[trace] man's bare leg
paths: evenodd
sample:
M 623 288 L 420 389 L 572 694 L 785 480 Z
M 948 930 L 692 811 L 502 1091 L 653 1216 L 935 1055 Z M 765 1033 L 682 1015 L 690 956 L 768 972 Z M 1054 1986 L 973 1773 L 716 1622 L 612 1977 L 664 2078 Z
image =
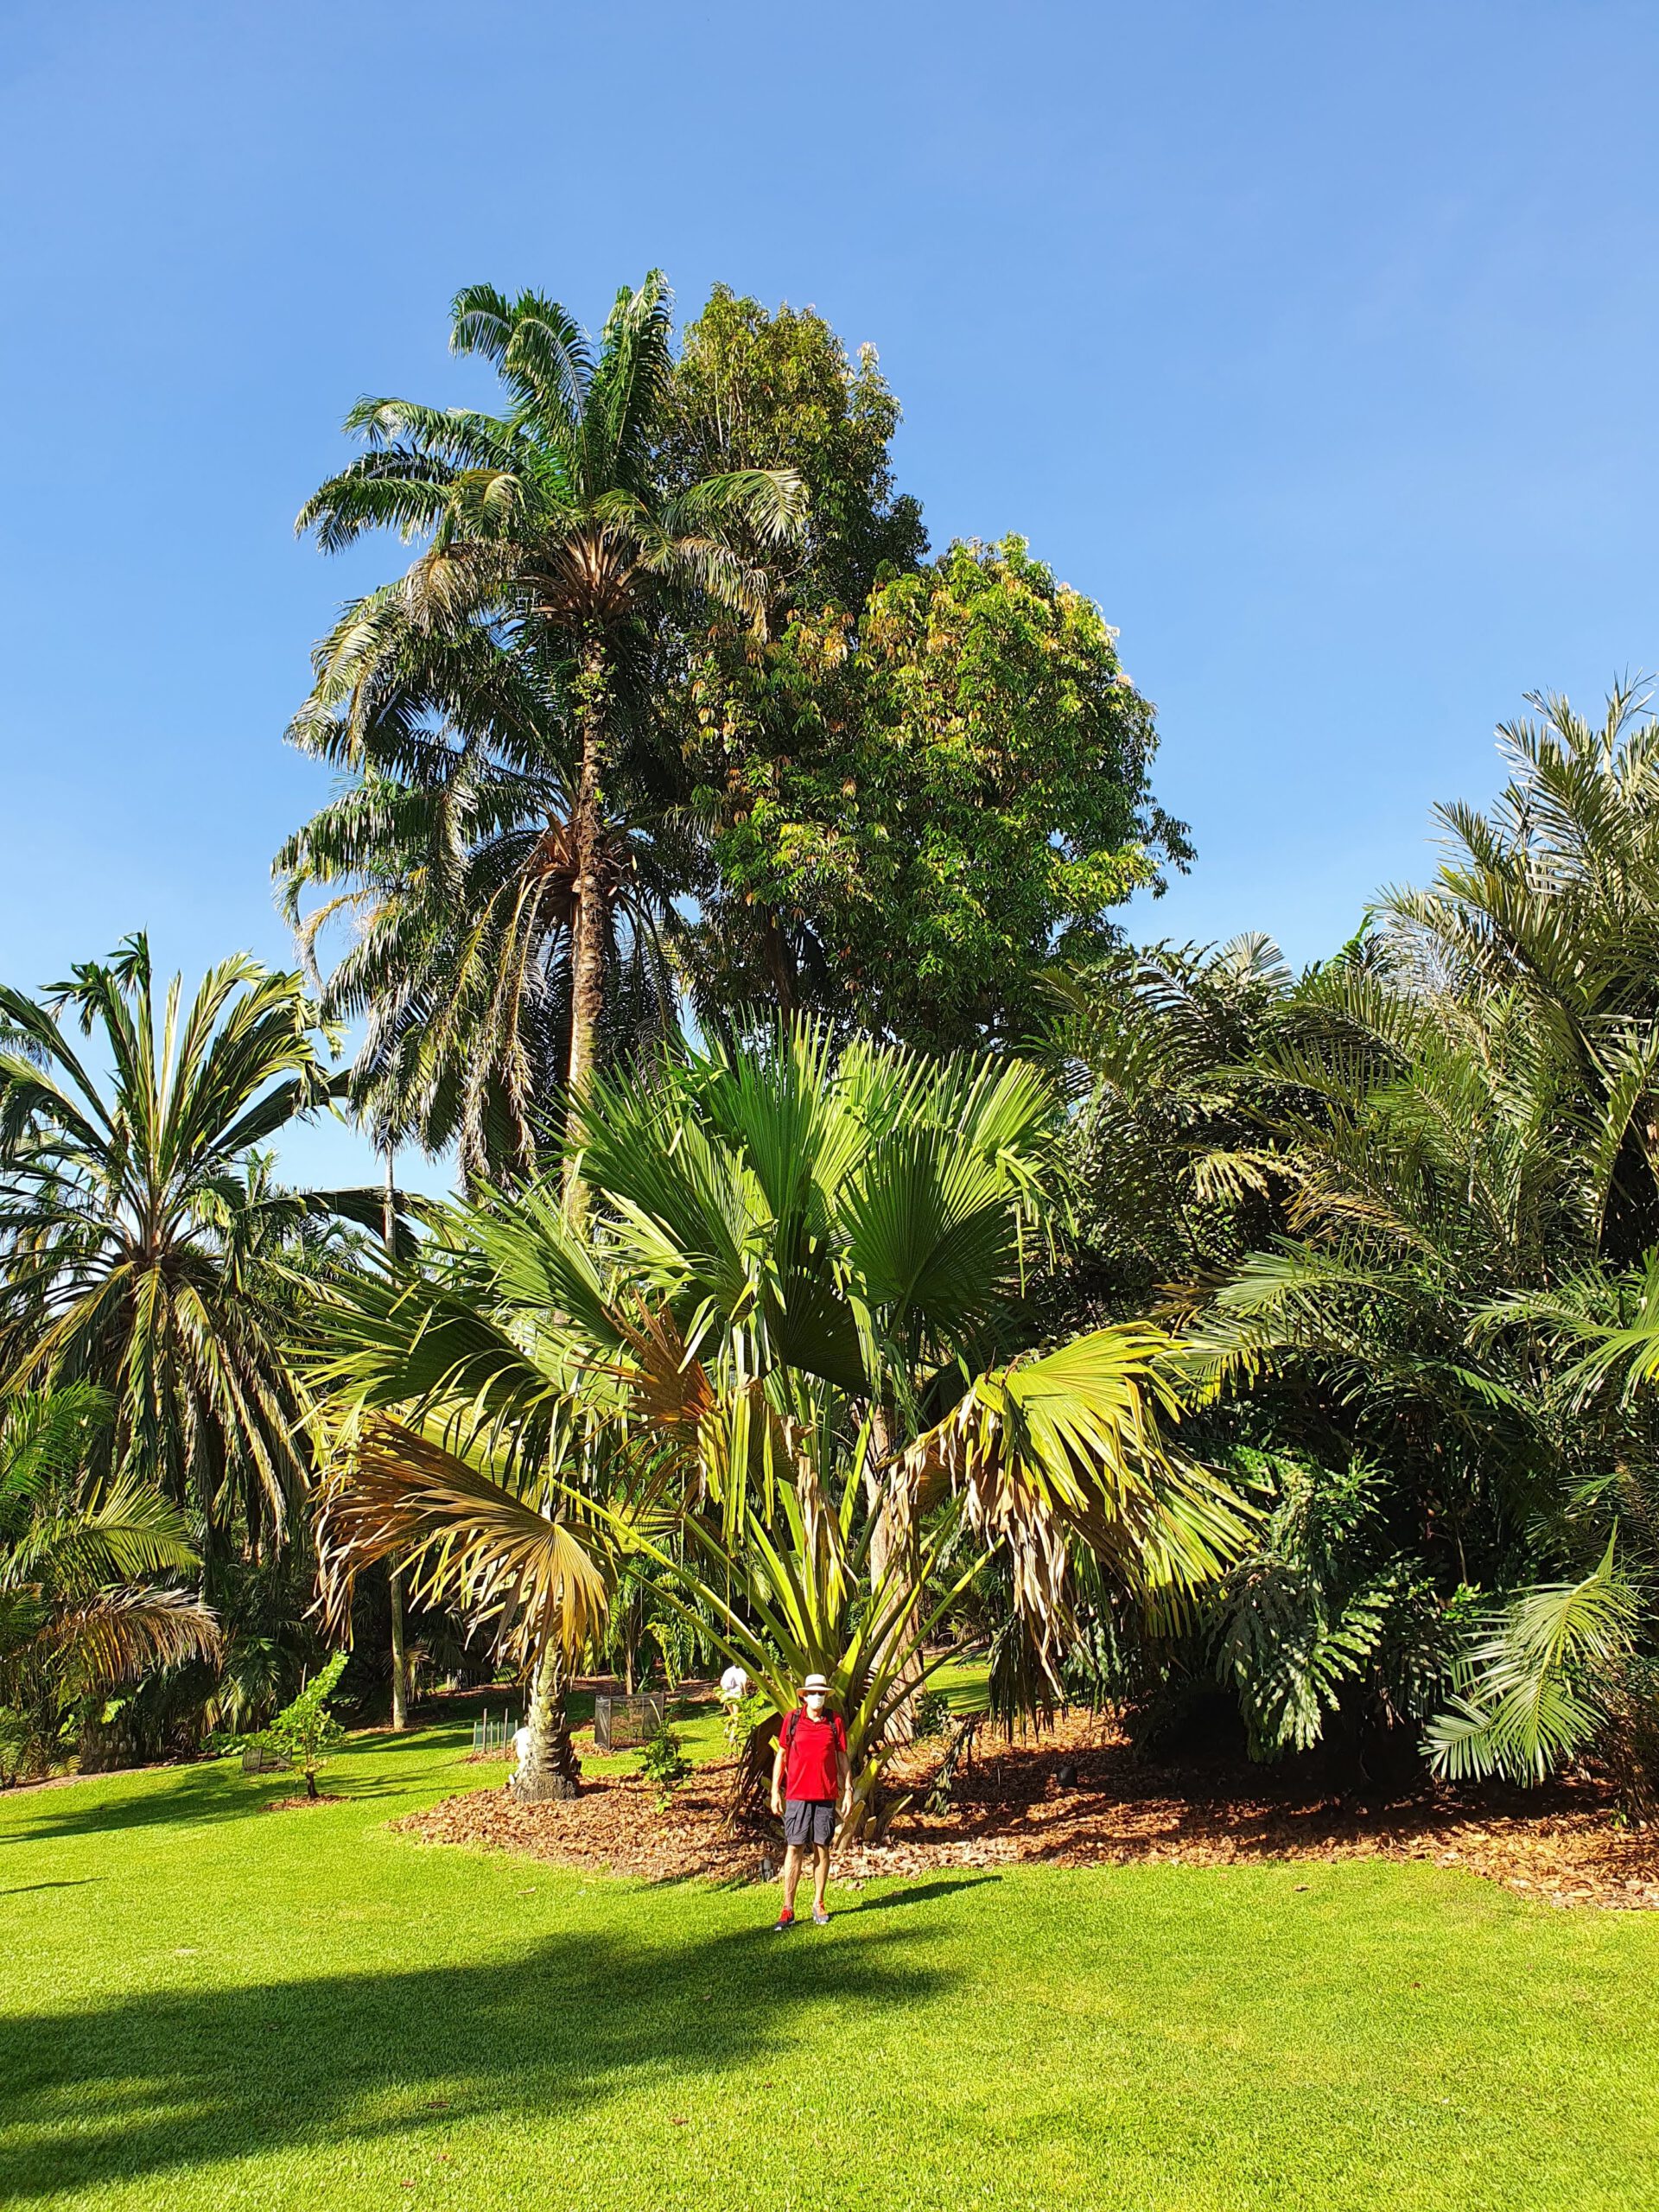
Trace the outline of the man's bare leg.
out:
M 830 1847 L 826 1845 L 814 1847 L 814 1910 L 821 1914 L 826 1910 L 825 1896 L 830 1862 Z
M 784 1892 L 783 1913 L 786 1916 L 792 1915 L 798 1885 L 802 1866 L 803 1847 L 790 1844 L 785 1850 L 783 1877 Z

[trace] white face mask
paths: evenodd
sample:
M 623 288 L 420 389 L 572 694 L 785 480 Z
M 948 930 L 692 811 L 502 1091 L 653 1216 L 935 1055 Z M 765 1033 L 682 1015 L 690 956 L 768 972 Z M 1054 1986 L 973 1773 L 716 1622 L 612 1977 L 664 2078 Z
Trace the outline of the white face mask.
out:
M 811 1693 L 807 1695 L 805 1701 L 809 1710 L 816 1713 L 823 1708 L 826 1700 L 822 1693 Z

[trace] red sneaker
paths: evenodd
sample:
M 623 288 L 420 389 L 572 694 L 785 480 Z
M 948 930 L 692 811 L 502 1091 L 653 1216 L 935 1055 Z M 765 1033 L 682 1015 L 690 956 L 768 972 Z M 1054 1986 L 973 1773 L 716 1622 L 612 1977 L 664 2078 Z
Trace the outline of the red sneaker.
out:
M 795 1916 L 792 1911 L 785 1910 L 781 1913 L 772 1932 L 785 1932 L 795 1925 Z

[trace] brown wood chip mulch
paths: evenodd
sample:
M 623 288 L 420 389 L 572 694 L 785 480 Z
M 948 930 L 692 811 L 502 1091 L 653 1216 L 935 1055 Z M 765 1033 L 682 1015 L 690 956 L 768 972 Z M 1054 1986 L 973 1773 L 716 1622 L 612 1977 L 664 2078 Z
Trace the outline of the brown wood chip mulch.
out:
M 914 1804 L 893 1821 L 884 1843 L 837 1851 L 836 1878 L 845 1882 L 1034 1861 L 1064 1867 L 1158 1862 L 1211 1867 L 1260 1860 L 1332 1861 L 1362 1857 L 1424 1861 L 1480 1874 L 1539 1903 L 1659 1910 L 1659 1827 L 1618 1826 L 1607 1790 L 1589 1778 L 1535 1791 L 1421 1788 L 1408 1796 L 1355 1796 L 1249 1765 L 1172 1766 L 1137 1760 L 1123 1736 L 1091 1716 L 1071 1715 L 1039 1738 L 1008 1743 L 985 1729 L 969 1770 L 958 1775 L 951 1809 L 935 1815 Z M 467 1791 L 396 1824 L 425 1841 L 505 1850 L 579 1870 L 611 1872 L 652 1882 L 700 1878 L 731 1882 L 762 1879 L 781 1856 L 774 1832 L 731 1829 L 726 1819 L 732 1770 L 724 1763 L 699 1769 L 662 1813 L 647 1783 L 612 1775 L 590 1778 L 575 1801 L 521 1808 L 499 1789 Z M 926 1786 L 940 1747 L 910 1753 L 897 1774 L 899 1787 Z

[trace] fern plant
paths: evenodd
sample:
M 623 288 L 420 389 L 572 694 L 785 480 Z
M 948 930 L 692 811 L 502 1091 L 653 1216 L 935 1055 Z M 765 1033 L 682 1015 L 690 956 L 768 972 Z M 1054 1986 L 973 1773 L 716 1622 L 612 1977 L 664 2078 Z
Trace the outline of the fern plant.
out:
M 1455 1643 L 1454 1628 L 1420 1560 L 1392 1548 L 1382 1510 L 1389 1483 L 1379 1467 L 1360 1459 L 1332 1470 L 1292 1453 L 1245 1450 L 1236 1459 L 1273 1500 L 1260 1541 L 1224 1580 L 1213 1611 L 1210 1645 L 1216 1677 L 1236 1693 L 1253 1758 L 1262 1759 L 1312 1749 L 1322 1740 L 1331 1717 L 1345 1708 L 1384 1727 L 1426 1719 L 1446 1687 Z

